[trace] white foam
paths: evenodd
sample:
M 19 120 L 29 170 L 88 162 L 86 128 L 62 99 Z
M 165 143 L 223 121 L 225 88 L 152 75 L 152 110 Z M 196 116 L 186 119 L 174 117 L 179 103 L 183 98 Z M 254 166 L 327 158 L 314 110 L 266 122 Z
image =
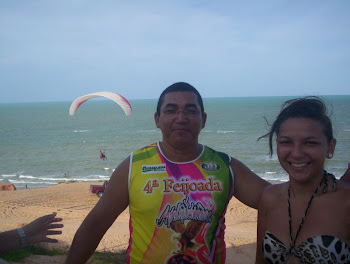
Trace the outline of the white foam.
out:
M 91 130 L 73 130 L 73 132 L 77 133 L 81 133 L 88 132 Z
M 20 175 L 19 178 L 24 178 L 33 179 L 37 179 L 39 178 L 29 175 Z
M 19 175 L 15 174 L 1 174 L 2 177 L 7 177 L 5 178 L 10 177 L 16 177 Z
M 221 134 L 231 133 L 235 133 L 235 131 L 230 131 L 218 130 L 217 133 L 223 133 Z

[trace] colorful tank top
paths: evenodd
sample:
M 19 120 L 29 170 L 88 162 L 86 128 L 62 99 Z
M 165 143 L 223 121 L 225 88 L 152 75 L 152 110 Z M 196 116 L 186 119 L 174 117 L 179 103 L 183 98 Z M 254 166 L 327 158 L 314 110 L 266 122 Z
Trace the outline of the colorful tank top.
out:
M 225 223 L 224 217 L 229 201 L 233 194 L 233 174 L 229 165 L 230 157 L 224 153 L 218 152 L 204 145 L 203 150 L 198 159 L 184 163 L 174 163 L 165 158 L 157 144 L 155 143 L 141 149 L 131 155 L 129 174 L 129 188 L 130 238 L 127 256 L 127 263 L 165 263 L 169 264 L 182 263 L 198 264 L 203 263 L 225 263 L 226 253 L 224 237 Z

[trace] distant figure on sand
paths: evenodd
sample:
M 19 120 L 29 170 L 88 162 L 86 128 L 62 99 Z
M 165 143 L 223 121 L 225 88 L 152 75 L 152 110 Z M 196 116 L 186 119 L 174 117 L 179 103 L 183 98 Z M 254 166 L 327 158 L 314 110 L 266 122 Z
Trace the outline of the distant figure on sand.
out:
M 99 153 L 100 159 L 107 160 L 107 158 L 103 152 L 101 150 Z

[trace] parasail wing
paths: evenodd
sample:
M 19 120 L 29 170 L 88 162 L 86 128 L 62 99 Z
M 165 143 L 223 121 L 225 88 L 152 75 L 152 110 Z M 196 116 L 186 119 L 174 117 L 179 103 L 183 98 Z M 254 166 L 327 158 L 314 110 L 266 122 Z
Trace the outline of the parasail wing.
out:
M 131 115 L 132 109 L 130 103 L 122 96 L 116 93 L 112 92 L 95 92 L 97 93 L 93 93 L 82 96 L 74 100 L 71 105 L 69 110 L 69 114 L 72 116 L 81 105 L 86 101 L 92 98 L 99 97 L 105 97 L 112 100 L 118 104 L 124 111 L 126 115 L 127 116 Z

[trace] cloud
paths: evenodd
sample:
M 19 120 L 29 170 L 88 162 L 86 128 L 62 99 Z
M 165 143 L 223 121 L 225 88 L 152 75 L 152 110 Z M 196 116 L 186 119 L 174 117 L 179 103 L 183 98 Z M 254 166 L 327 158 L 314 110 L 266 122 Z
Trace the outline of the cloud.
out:
M 144 1 L 132 2 L 103 0 L 98 2 L 92 1 L 69 1 L 49 2 L 45 1 L 7 2 L 0 7 L 0 15 L 5 26 L 0 28 L 0 76 L 6 86 L 18 89 L 24 83 L 38 93 L 47 86 L 59 88 L 69 94 L 73 92 L 69 87 L 75 87 L 74 92 L 78 95 L 85 89 L 91 90 L 98 86 L 147 87 L 160 89 L 174 81 L 187 80 L 199 85 L 207 96 L 244 95 L 254 94 L 258 95 L 281 94 L 281 85 L 287 86 L 288 90 L 300 93 L 309 86 L 319 87 L 320 91 L 327 92 L 331 82 L 336 83 L 342 93 L 349 80 L 350 54 L 348 47 L 350 40 L 348 12 L 350 5 L 347 1 L 330 2 L 326 1 L 294 2 L 269 1 L 248 3 L 241 1 L 222 1 L 220 5 L 207 1 Z M 131 97 L 146 96 L 158 93 L 158 89 L 152 93 L 136 88 L 125 90 Z M 239 87 L 238 91 L 232 91 L 231 87 Z M 211 87 L 219 87 L 213 92 Z M 336 80 L 327 79 L 327 74 L 332 78 Z

